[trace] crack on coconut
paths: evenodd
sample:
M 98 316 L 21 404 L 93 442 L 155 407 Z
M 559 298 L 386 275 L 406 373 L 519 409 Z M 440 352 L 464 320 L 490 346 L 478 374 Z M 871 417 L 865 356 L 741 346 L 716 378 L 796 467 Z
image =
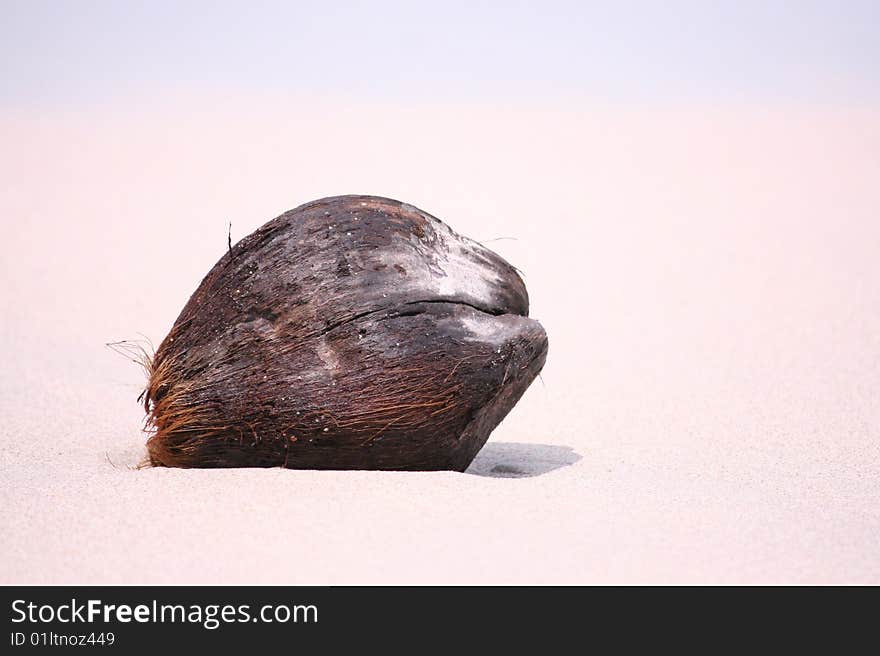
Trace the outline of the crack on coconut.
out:
M 383 313 L 387 316 L 380 318 L 393 318 L 419 315 L 427 313 L 427 309 L 418 307 L 425 305 L 455 305 L 470 308 L 479 313 L 487 322 L 492 323 L 491 319 L 506 316 L 526 316 L 515 313 L 508 312 L 498 308 L 482 307 L 469 302 L 452 299 L 436 298 L 410 301 L 397 305 L 392 305 L 357 314 L 349 318 L 334 323 L 326 327 L 319 335 L 322 339 L 318 354 L 322 361 L 329 364 L 331 357 L 335 358 L 335 354 L 323 338 L 329 333 L 339 328 L 355 322 L 363 318 Z M 338 367 L 338 361 L 336 363 L 331 367 Z M 475 334 L 478 331 L 472 330 Z

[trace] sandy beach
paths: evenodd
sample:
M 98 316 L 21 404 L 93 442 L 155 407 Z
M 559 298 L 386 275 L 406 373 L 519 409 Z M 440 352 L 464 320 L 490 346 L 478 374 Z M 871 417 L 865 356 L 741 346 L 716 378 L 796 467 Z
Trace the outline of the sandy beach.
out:
M 608 105 L 579 100 L 526 104 L 369 103 L 346 97 L 184 95 L 170 93 L 73 109 L 0 111 L 0 207 L 3 291 L 0 295 L 0 584 L 163 584 L 880 583 L 880 111 L 796 105 Z M 158 345 L 197 284 L 227 247 L 228 227 L 234 242 L 282 212 L 315 198 L 348 193 L 385 195 L 419 206 L 496 251 L 525 273 L 532 309 L 550 337 L 547 367 L 465 473 L 321 472 L 272 469 L 196 470 L 136 468 L 144 456 L 143 411 L 136 403 L 144 373 L 104 343 L 137 338 Z

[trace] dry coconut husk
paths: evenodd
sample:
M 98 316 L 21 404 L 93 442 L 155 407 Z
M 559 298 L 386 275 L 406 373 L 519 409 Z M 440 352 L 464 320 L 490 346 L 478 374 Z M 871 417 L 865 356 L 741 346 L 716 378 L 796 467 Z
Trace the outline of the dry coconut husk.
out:
M 438 219 L 410 205 L 385 198 L 369 196 L 340 196 L 313 201 L 281 215 L 229 248 L 196 290 L 148 364 L 149 383 L 142 396 L 151 435 L 147 443 L 150 464 L 173 467 L 275 467 L 326 469 L 464 470 L 543 367 L 549 343 L 541 324 L 528 317 L 528 296 L 522 279 L 511 265 L 482 245 L 458 235 Z

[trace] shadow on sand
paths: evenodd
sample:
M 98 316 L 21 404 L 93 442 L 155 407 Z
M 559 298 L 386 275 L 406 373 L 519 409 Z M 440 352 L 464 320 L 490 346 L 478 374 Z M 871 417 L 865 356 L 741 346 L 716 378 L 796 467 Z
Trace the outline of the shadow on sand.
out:
M 466 471 L 469 474 L 490 477 L 517 478 L 538 476 L 562 467 L 569 466 L 580 460 L 581 456 L 569 447 L 543 444 L 488 442 L 479 453 Z

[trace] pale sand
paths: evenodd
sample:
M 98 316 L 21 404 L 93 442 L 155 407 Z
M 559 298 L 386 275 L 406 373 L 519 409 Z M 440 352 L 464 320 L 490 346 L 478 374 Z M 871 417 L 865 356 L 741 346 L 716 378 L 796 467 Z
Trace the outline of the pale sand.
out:
M 592 108 L 585 101 L 554 109 L 472 106 L 380 106 L 275 98 L 218 97 L 99 106 L 32 116 L 7 112 L 0 117 L 0 206 L 2 261 L 0 583 L 308 583 L 880 582 L 880 111 L 823 108 Z M 226 248 L 227 220 L 236 239 L 298 203 L 338 193 L 374 193 L 412 202 L 498 251 L 525 272 L 534 315 L 547 329 L 552 347 L 544 373 L 495 434 L 468 474 L 132 469 L 143 455 L 142 413 L 136 404 L 142 373 L 102 344 L 143 333 L 158 344 L 200 279 Z

